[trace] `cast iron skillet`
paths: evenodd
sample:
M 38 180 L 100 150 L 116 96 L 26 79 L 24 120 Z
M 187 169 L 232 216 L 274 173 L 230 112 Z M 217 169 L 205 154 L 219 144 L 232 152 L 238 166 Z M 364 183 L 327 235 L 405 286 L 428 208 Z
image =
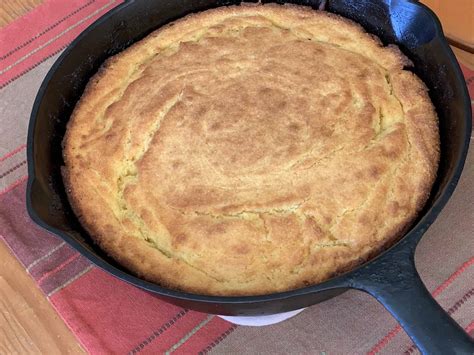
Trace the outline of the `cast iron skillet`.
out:
M 306 307 L 338 295 L 349 288 L 359 289 L 372 295 L 389 310 L 424 353 L 474 353 L 474 343 L 466 333 L 443 311 L 424 286 L 415 268 L 414 259 L 415 248 L 422 236 L 441 211 L 455 189 L 463 167 L 471 133 L 471 109 L 465 82 L 454 56 L 447 43 L 438 20 L 428 8 L 413 1 L 399 0 L 329 0 L 327 10 L 352 19 L 361 24 L 370 32 L 379 36 L 384 43 L 396 43 L 415 63 L 415 72 L 427 83 L 440 120 L 441 144 L 441 164 L 431 197 L 414 226 L 398 243 L 374 259 L 352 271 L 322 283 L 288 292 L 252 297 L 216 297 L 196 295 L 167 289 L 135 277 L 116 263 L 95 245 L 79 224 L 68 203 L 60 173 L 62 164 L 61 143 L 67 121 L 87 82 L 106 58 L 117 53 L 162 25 L 189 13 L 241 2 L 230 0 L 136 0 L 126 2 L 104 16 L 87 29 L 69 46 L 52 67 L 40 88 L 32 111 L 28 135 L 28 171 L 27 208 L 32 219 L 42 227 L 62 238 L 96 265 L 123 280 L 153 293 L 158 297 L 180 306 L 204 312 L 226 315 L 259 315 L 283 312 Z M 320 0 L 300 0 L 289 2 L 318 7 Z

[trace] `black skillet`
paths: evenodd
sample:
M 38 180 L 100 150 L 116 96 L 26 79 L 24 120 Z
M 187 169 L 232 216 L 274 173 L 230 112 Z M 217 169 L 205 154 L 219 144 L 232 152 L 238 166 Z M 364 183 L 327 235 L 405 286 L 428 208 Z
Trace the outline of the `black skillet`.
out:
M 86 84 L 106 58 L 117 53 L 162 25 L 189 13 L 240 2 L 229 0 L 137 0 L 126 2 L 104 16 L 83 32 L 64 52 L 53 66 L 41 86 L 32 111 L 28 136 L 28 173 L 27 208 L 32 219 L 39 225 L 62 238 L 96 265 L 123 280 L 151 292 L 160 298 L 183 307 L 204 312 L 225 315 L 260 315 L 278 313 L 306 307 L 338 295 L 350 288 L 358 289 L 369 293 L 385 306 L 400 323 L 423 353 L 474 353 L 474 342 L 439 306 L 424 286 L 415 268 L 414 259 L 415 248 L 423 235 L 438 215 L 454 191 L 464 165 L 471 132 L 471 106 L 464 79 L 454 56 L 445 39 L 438 19 L 428 8 L 414 1 L 398 0 L 329 0 L 326 9 L 354 20 L 381 38 L 384 43 L 396 43 L 415 63 L 415 72 L 427 83 L 440 120 L 441 144 L 441 160 L 437 180 L 433 188 L 431 198 L 410 231 L 395 245 L 372 260 L 352 271 L 322 283 L 288 292 L 252 297 L 216 297 L 196 295 L 167 289 L 135 277 L 115 262 L 96 246 L 77 221 L 67 201 L 60 171 L 62 165 L 61 142 L 68 119 Z M 321 0 L 301 0 L 289 2 L 318 7 Z

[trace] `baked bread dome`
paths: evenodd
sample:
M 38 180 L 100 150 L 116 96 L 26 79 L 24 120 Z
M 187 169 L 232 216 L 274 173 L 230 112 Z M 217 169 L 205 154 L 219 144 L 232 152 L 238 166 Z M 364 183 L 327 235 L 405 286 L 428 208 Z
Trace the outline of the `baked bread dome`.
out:
M 257 295 L 289 290 L 317 283 L 355 267 L 395 241 L 407 230 L 428 198 L 436 173 L 439 156 L 438 120 L 424 83 L 404 67 L 411 62 L 394 46 L 386 46 L 349 19 L 299 6 L 254 5 L 219 8 L 185 17 L 162 28 L 107 61 L 89 83 L 70 120 L 63 144 L 65 164 L 63 175 L 73 209 L 86 229 L 104 250 L 137 275 L 170 288 L 207 295 Z

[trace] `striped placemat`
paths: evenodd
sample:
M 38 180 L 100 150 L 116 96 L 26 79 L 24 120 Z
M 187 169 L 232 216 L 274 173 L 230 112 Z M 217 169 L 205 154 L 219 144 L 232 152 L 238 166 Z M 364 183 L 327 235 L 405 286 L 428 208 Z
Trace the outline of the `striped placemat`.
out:
M 45 0 L 38 7 L 0 30 L 0 157 L 0 237 L 11 249 L 88 352 L 93 353 L 206 353 L 210 351 L 221 353 L 268 353 L 276 354 L 299 353 L 411 353 L 417 351 L 407 336 L 385 309 L 369 296 L 360 292 L 352 291 L 306 310 L 294 318 L 279 324 L 261 328 L 235 326 L 217 317 L 180 308 L 161 301 L 147 293 L 118 280 L 95 267 L 61 240 L 35 226 L 30 220 L 25 210 L 26 166 L 25 144 L 29 114 L 40 83 L 58 55 L 79 33 L 97 18 L 120 3 L 120 0 Z M 470 152 L 461 182 L 449 204 L 421 242 L 416 255 L 418 267 L 424 281 L 437 299 L 460 324 L 470 332 L 474 332 L 474 226 L 472 222 L 474 206 L 474 154 Z M 473 97 L 474 93 L 474 72 L 463 67 Z

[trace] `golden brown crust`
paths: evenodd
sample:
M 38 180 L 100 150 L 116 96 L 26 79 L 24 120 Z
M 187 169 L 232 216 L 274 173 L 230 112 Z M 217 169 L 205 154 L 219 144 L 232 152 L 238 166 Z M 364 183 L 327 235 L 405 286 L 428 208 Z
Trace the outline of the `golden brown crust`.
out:
M 188 16 L 157 31 L 109 60 L 91 81 L 72 115 L 64 141 L 65 181 L 72 206 L 79 219 L 102 248 L 137 275 L 168 287 L 203 294 L 226 295 L 255 295 L 287 290 L 322 281 L 356 266 L 398 238 L 407 229 L 427 199 L 435 177 L 439 156 L 439 141 L 436 115 L 423 82 L 402 68 L 411 62 L 394 46 L 383 47 L 376 37 L 366 34 L 360 26 L 342 17 L 297 6 L 261 5 L 222 8 Z

